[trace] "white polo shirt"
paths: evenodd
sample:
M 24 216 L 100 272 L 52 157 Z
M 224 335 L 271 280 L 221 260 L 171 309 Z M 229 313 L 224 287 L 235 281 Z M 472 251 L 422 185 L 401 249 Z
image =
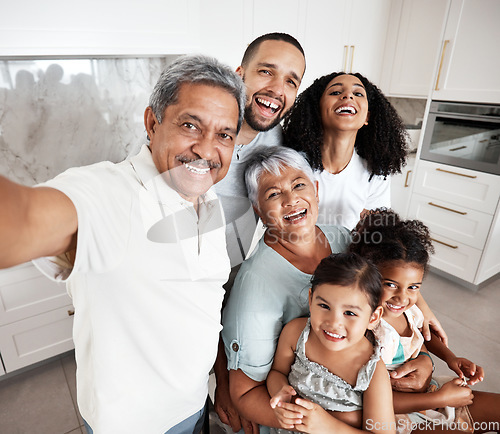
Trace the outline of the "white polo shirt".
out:
M 148 147 L 144 145 L 138 155 L 117 165 L 105 162 L 86 167 L 71 169 L 43 185 L 63 191 L 74 203 L 78 216 L 78 236 L 76 260 L 71 270 L 52 258 L 44 258 L 34 261 L 43 272 L 53 278 L 65 280 L 75 308 L 74 337 L 76 355 L 78 401 L 81 414 L 97 434 L 134 433 L 155 434 L 162 433 L 201 409 L 207 396 L 208 376 L 216 357 L 220 323 L 220 311 L 224 292 L 222 288 L 230 269 L 225 244 L 223 212 L 217 198 L 211 190 L 205 194 L 200 205 L 198 217 L 192 204 L 182 198 L 165 183 L 155 167 Z

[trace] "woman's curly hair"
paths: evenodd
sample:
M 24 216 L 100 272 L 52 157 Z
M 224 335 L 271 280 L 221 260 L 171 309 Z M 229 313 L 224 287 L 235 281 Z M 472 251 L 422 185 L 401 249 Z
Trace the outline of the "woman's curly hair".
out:
M 352 242 L 347 250 L 358 254 L 369 260 L 377 266 L 382 263 L 401 260 L 419 264 L 426 271 L 430 254 L 434 252 L 428 227 L 418 220 L 402 220 L 393 210 L 380 208 L 367 213 L 352 232 Z
M 351 74 L 359 79 L 366 90 L 370 115 L 368 125 L 363 126 L 358 132 L 356 137 L 355 148 L 359 156 L 366 160 L 371 176 L 377 175 L 386 176 L 401 172 L 401 168 L 405 165 L 408 151 L 407 144 L 407 132 L 401 119 L 394 108 L 376 85 L 371 82 L 359 73 Z M 323 170 L 321 151 L 323 140 L 323 130 L 320 109 L 320 99 L 329 82 L 336 77 L 347 73 L 335 72 L 317 79 L 298 96 L 296 103 L 284 119 L 284 145 L 305 153 L 313 169 Z

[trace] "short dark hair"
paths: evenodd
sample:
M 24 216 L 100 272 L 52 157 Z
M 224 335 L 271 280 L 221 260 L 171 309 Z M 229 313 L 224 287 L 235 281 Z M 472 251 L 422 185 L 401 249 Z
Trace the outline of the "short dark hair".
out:
M 322 260 L 316 269 L 311 279 L 311 293 L 313 293 L 316 287 L 321 284 L 329 284 L 347 287 L 355 284 L 367 297 L 372 313 L 380 305 L 382 293 L 381 276 L 377 268 L 369 261 L 356 253 L 349 252 L 332 254 Z
M 430 255 L 434 251 L 428 227 L 418 220 L 402 220 L 397 213 L 389 209 L 380 208 L 372 211 L 364 216 L 353 231 L 352 242 L 348 248 L 349 252 L 354 252 L 366 258 L 378 266 L 388 262 L 401 260 L 408 263 L 414 263 L 420 265 L 426 271 Z
M 297 48 L 301 52 L 305 60 L 305 54 L 303 49 L 300 43 L 292 36 L 286 33 L 275 32 L 266 34 L 260 36 L 250 43 L 245 51 L 241 62 L 241 66 L 245 67 L 251 60 L 255 54 L 259 47 L 262 42 L 269 40 L 283 41 L 289 43 Z

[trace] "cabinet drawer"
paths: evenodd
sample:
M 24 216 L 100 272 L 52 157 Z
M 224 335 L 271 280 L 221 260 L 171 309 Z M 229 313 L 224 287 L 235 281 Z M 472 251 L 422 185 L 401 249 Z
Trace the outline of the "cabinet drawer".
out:
M 479 249 L 483 249 L 489 232 L 493 216 L 437 199 L 430 198 L 413 193 L 410 206 L 409 215 L 413 218 L 420 220 L 426 224 L 434 234 L 438 234 L 467 245 Z
M 469 282 L 473 283 L 475 276 L 481 257 L 482 251 L 460 243 L 442 236 L 433 234 L 432 236 L 435 253 L 431 256 L 430 265 L 438 269 Z
M 2 357 L 7 373 L 70 350 L 74 348 L 72 336 L 73 318 L 72 314 L 73 310 L 72 304 L 68 306 L 48 312 L 0 327 L 0 347 Z
M 0 325 L 2 325 L 21 320 L 54 309 L 71 304 L 71 298 L 68 296 L 65 283 L 55 282 L 44 276 L 35 266 L 29 263 L 0 271 Z
M 434 163 L 426 161 L 420 160 L 417 167 L 414 182 L 414 192 L 452 203 L 461 206 L 490 214 L 494 214 L 500 193 L 500 176 Z

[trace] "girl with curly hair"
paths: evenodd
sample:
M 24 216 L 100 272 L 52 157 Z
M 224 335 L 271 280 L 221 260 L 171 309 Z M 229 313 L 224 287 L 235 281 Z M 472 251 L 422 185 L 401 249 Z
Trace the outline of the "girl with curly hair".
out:
M 304 152 L 314 170 L 319 183 L 320 213 L 319 222 L 327 224 L 336 224 L 345 226 L 351 229 L 355 226 L 364 210 L 390 206 L 390 175 L 400 172 L 406 161 L 407 151 L 406 130 L 402 121 L 393 107 L 378 88 L 359 73 L 350 74 L 336 72 L 317 79 L 299 95 L 295 105 L 284 120 L 284 145 Z
M 377 267 L 382 277 L 382 321 L 373 331 L 382 346 L 382 358 L 390 372 L 402 364 L 421 355 L 430 358 L 429 351 L 444 361 L 456 377 L 432 378 L 427 391 L 413 393 L 393 391 L 393 397 L 398 433 L 425 432 L 430 426 L 438 432 L 446 431 L 457 432 L 485 432 L 491 429 L 480 429 L 487 426 L 498 432 L 500 420 L 500 394 L 474 391 L 469 387 L 483 380 L 485 370 L 466 358 L 458 357 L 436 337 L 425 343 L 420 330 L 423 320 L 422 313 L 416 304 L 425 271 L 433 249 L 428 228 L 419 220 L 402 220 L 392 210 L 378 209 L 366 214 L 353 232 L 353 241 L 348 250 L 367 259 Z

